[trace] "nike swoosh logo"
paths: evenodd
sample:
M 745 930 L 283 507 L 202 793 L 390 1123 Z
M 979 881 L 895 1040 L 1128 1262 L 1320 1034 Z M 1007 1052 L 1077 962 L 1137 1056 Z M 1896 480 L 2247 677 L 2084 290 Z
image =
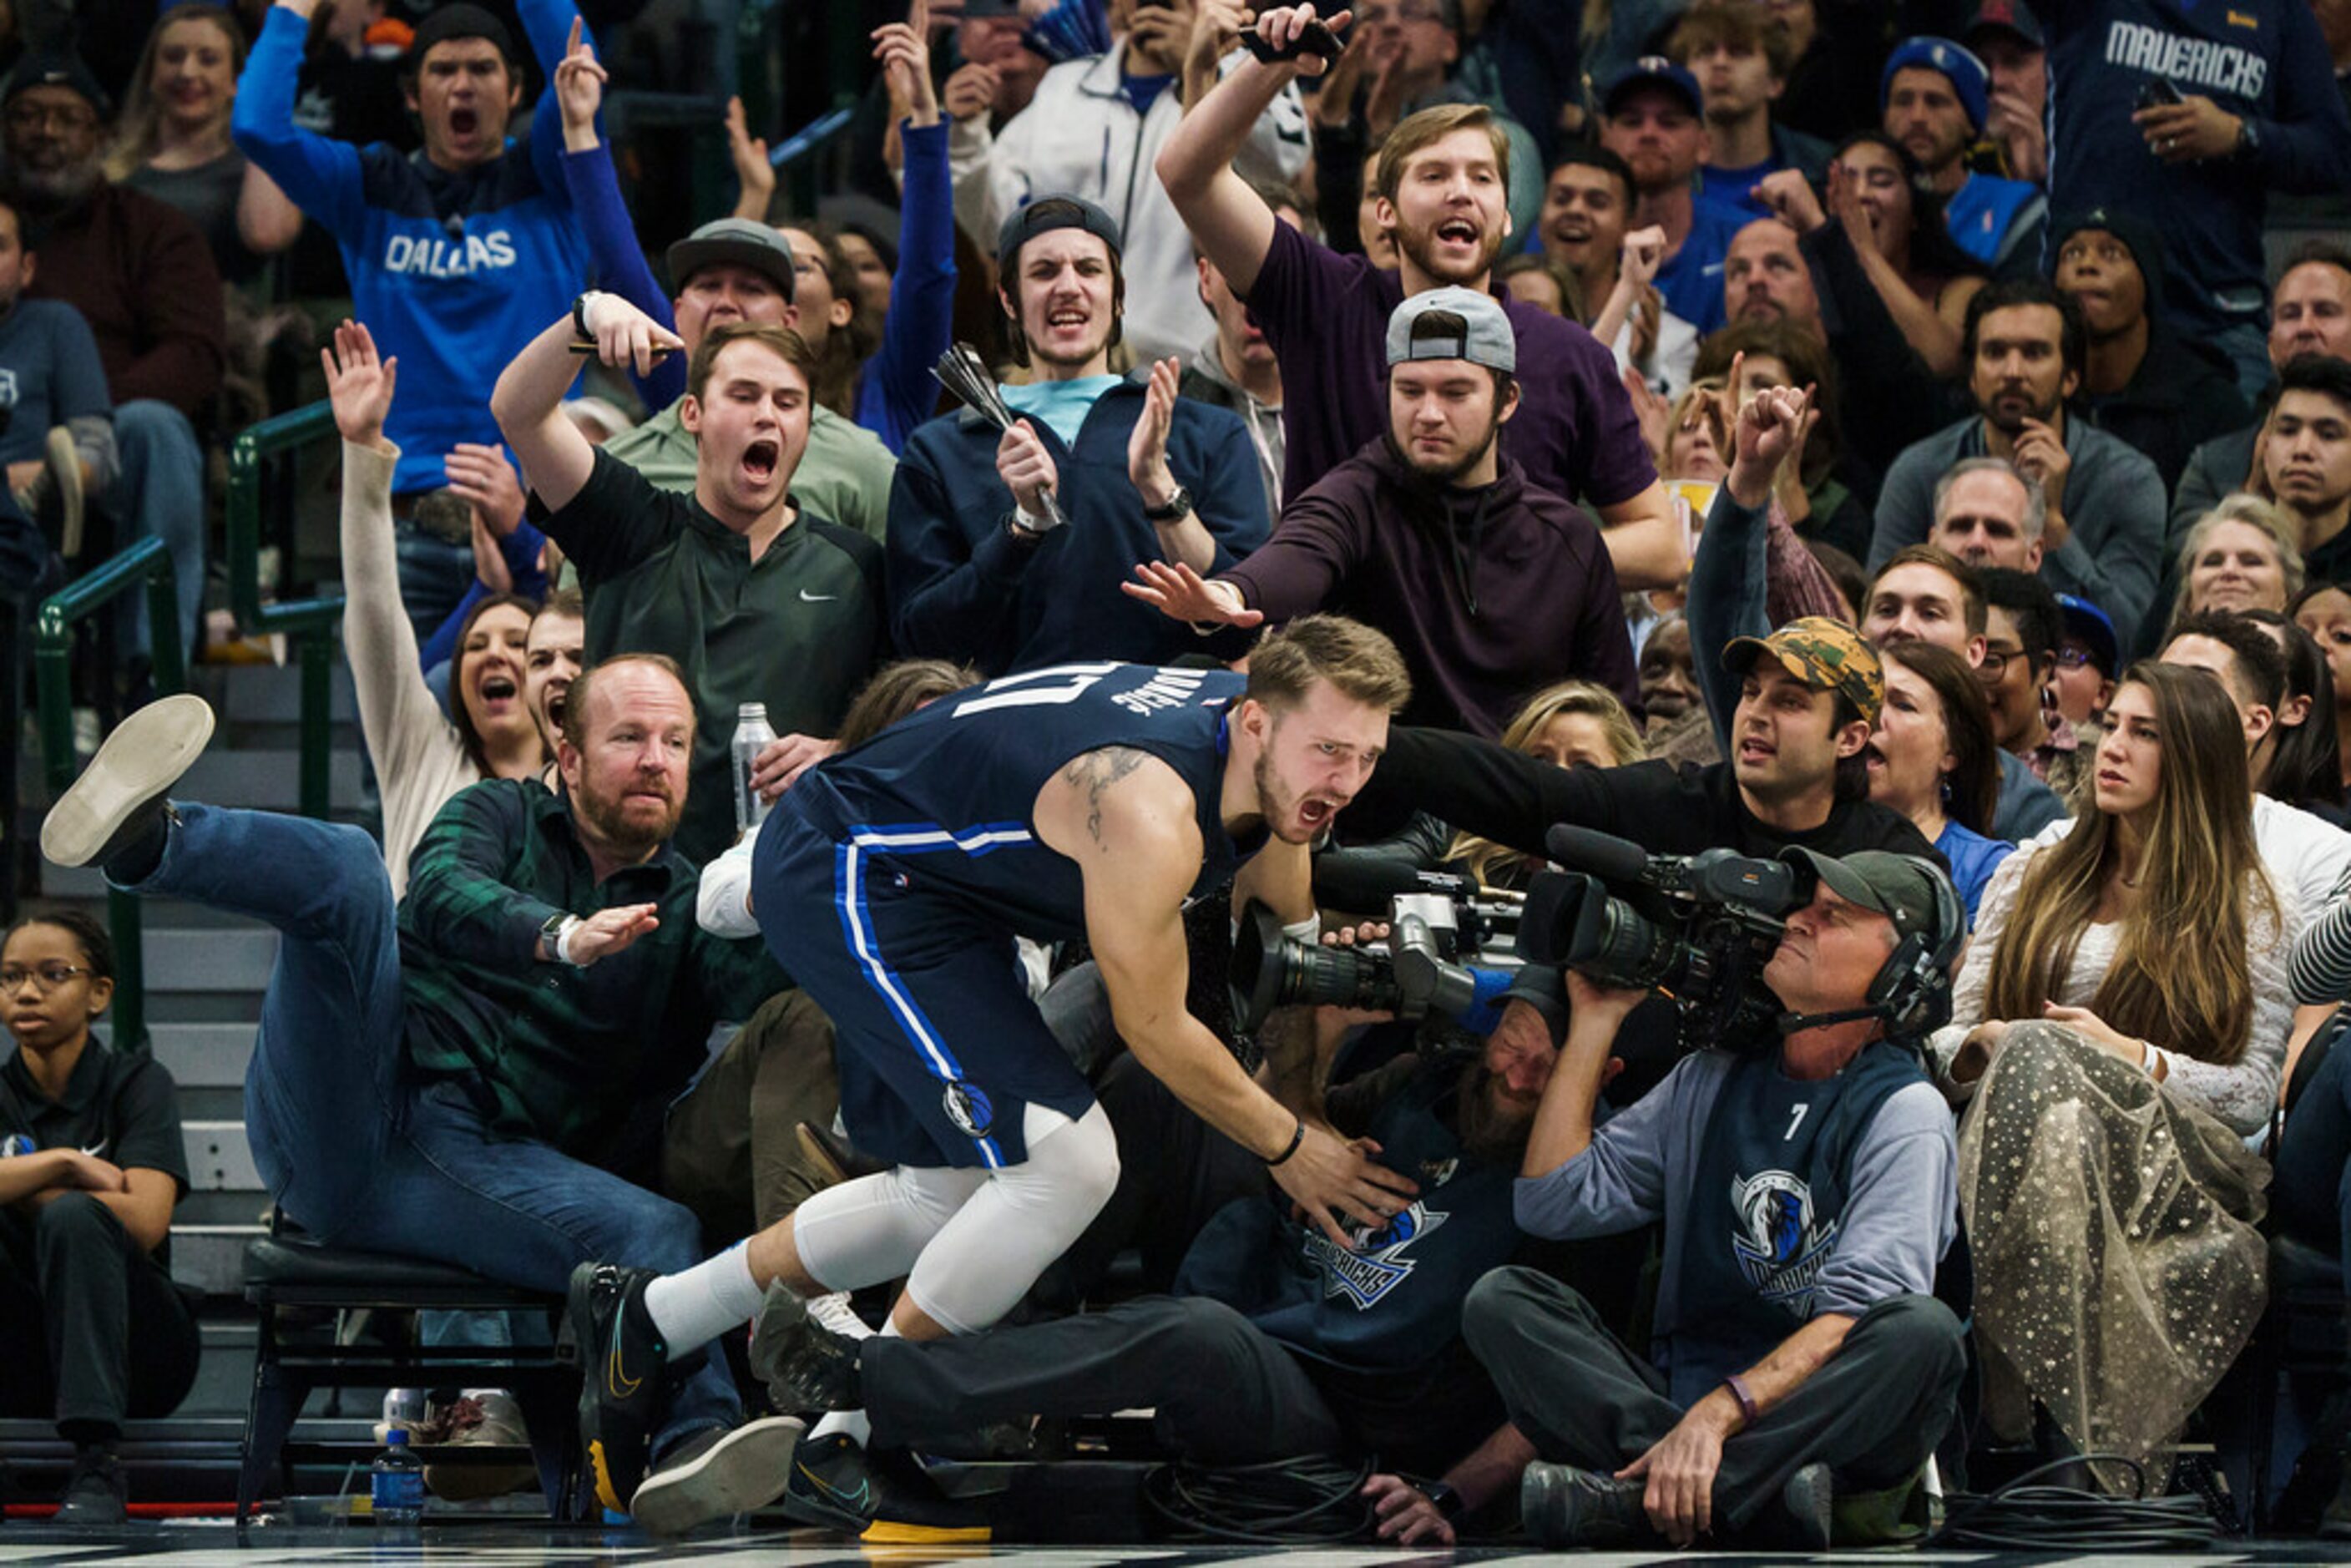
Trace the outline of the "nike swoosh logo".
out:
M 622 1322 L 616 1313 L 608 1365 L 608 1388 L 618 1397 L 624 1399 L 633 1397 L 642 1385 L 642 1379 L 631 1378 L 626 1375 L 622 1354 Z
M 79 1150 L 85 1156 L 95 1157 L 100 1155 L 107 1146 L 105 1141 L 101 1140 L 99 1144 Z
M 814 595 L 804 588 L 798 591 L 801 601 L 813 603 L 837 601 L 841 596 L 833 594 Z

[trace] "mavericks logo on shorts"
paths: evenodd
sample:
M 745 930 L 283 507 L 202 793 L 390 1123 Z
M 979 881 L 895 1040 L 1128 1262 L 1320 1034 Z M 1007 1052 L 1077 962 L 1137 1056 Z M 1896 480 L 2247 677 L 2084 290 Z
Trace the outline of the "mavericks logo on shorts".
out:
M 976 1139 L 988 1136 L 992 1125 L 993 1109 L 986 1095 L 975 1086 L 962 1080 L 953 1080 L 946 1084 L 942 1096 L 943 1108 L 949 1120 L 967 1135 Z

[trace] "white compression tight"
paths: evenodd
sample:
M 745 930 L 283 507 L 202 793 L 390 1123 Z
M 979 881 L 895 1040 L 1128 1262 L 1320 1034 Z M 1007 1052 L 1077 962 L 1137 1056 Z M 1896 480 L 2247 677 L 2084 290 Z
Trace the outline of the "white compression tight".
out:
M 1028 1159 L 996 1171 L 953 1167 L 901 1167 L 825 1189 L 801 1204 L 793 1216 L 793 1238 L 803 1269 L 828 1291 L 852 1290 L 906 1275 L 912 1304 L 952 1333 L 970 1333 L 993 1324 L 1019 1301 L 1042 1271 L 1073 1243 L 1110 1197 L 1120 1172 L 1115 1136 L 1099 1103 L 1077 1120 L 1030 1103 L 1023 1119 Z

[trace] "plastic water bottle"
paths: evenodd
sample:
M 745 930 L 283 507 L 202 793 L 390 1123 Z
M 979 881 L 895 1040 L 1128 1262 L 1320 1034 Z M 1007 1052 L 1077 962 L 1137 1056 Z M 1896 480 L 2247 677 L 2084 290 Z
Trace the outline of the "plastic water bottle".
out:
M 738 835 L 760 825 L 770 808 L 751 783 L 755 763 L 762 751 L 778 738 L 770 725 L 763 703 L 743 703 L 738 706 L 738 722 L 731 747 L 736 795 L 736 815 Z
M 377 1528 L 410 1528 L 420 1524 L 424 1506 L 423 1464 L 409 1445 L 409 1431 L 396 1427 L 389 1433 L 386 1447 L 372 1465 L 371 1481 L 371 1512 Z

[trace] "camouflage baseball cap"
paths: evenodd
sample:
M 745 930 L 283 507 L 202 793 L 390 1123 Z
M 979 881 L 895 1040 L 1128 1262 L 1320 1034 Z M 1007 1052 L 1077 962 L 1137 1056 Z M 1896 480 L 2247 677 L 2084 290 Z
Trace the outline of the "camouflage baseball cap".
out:
M 1876 652 L 1853 626 L 1830 618 L 1813 616 L 1794 620 L 1762 639 L 1749 637 L 1732 640 L 1724 649 L 1721 664 L 1728 672 L 1743 676 L 1760 655 L 1768 653 L 1790 673 L 1815 690 L 1834 690 L 1846 696 L 1866 722 L 1875 727 L 1883 706 L 1885 688 L 1883 668 Z

